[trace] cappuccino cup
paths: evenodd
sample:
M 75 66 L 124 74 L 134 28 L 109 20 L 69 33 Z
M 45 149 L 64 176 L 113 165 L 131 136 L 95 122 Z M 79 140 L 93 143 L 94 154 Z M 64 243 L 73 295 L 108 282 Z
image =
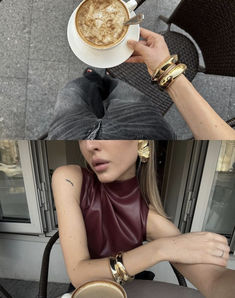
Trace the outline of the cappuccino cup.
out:
M 125 291 L 122 286 L 121 286 L 117 283 L 113 281 L 107 280 L 104 280 L 100 281 L 96 281 L 88 282 L 76 289 L 73 293 L 71 297 L 72 298 L 123 298 L 127 298 L 127 295 Z
M 87 45 L 92 48 L 99 49 L 108 49 L 112 48 L 116 46 L 122 42 L 126 36 L 128 32 L 129 26 L 124 26 L 123 23 L 128 20 L 131 16 L 131 12 L 136 8 L 137 4 L 136 0 L 131 0 L 127 2 L 120 0 L 83 0 L 80 4 L 76 9 L 74 15 L 74 19 L 72 23 L 73 28 L 76 33 L 77 37 L 81 40 Z

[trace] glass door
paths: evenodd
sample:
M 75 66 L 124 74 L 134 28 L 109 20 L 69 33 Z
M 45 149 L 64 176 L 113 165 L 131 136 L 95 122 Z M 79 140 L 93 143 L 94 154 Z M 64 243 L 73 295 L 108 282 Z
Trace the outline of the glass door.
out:
M 221 234 L 227 237 L 230 242 L 231 251 L 234 251 L 234 246 L 232 238 L 234 238 L 235 220 L 235 141 L 223 141 L 221 142 L 211 142 L 209 147 L 207 163 L 204 169 L 204 178 L 201 185 L 197 209 L 194 216 L 194 223 L 193 225 L 195 230 L 199 228 L 203 231 L 209 231 Z M 200 217 L 201 222 L 198 221 Z M 203 204 L 205 208 L 202 208 Z M 201 215 L 199 217 L 199 211 Z
M 37 188 L 35 182 L 34 169 L 32 159 L 30 143 L 26 141 L 20 141 L 2 140 L 0 143 L 0 232 L 21 233 L 41 233 L 43 232 L 40 216 L 40 209 L 37 197 Z
M 205 230 L 225 235 L 229 240 L 232 234 L 235 227 L 235 142 L 229 141 L 222 141 L 221 148 L 215 173 L 212 186 L 208 204 L 205 217 L 203 224 L 203 230 Z

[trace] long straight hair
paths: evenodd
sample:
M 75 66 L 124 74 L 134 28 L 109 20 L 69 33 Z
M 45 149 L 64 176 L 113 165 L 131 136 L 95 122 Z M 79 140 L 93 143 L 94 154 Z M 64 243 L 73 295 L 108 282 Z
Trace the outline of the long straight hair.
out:
M 137 174 L 139 181 L 141 194 L 147 203 L 152 205 L 158 214 L 162 216 L 167 217 L 162 204 L 157 184 L 156 166 L 155 155 L 155 144 L 153 140 L 150 140 L 149 143 L 150 151 L 150 155 L 149 160 L 145 163 L 141 163 L 139 170 Z
M 141 163 L 140 167 L 139 168 L 137 164 L 137 177 L 139 181 L 140 189 L 143 198 L 146 202 L 147 204 L 151 204 L 158 214 L 164 217 L 167 217 L 163 207 L 158 189 L 157 182 L 156 168 L 155 159 L 155 144 L 153 140 L 149 140 L 150 154 L 149 160 L 145 163 Z M 94 173 L 86 161 L 83 157 L 84 162 L 84 166 L 89 170 Z

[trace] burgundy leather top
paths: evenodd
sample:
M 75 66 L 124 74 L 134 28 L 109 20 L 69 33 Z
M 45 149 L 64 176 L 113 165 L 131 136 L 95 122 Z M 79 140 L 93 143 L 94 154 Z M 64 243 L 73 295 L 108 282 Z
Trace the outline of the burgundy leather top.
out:
M 80 205 L 83 214 L 87 235 L 88 247 L 91 258 L 99 258 L 108 257 L 117 253 L 120 251 L 127 251 L 142 245 L 142 243 L 146 238 L 146 226 L 148 211 L 148 207 L 140 193 L 138 181 L 136 177 L 123 181 L 117 181 L 109 183 L 100 183 L 95 174 L 86 169 L 82 169 L 83 176 L 83 180 L 81 192 Z

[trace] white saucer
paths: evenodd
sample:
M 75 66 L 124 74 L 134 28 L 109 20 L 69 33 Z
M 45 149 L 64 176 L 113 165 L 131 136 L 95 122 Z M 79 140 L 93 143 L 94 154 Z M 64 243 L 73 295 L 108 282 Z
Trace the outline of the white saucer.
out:
M 85 44 L 79 37 L 74 26 L 73 27 L 72 23 L 75 17 L 76 9 L 71 16 L 69 20 L 67 31 L 67 35 L 69 44 L 71 48 L 74 53 L 80 60 L 89 65 L 94 67 L 101 68 L 107 68 L 116 66 L 122 63 L 128 59 L 132 55 L 133 51 L 127 45 L 127 40 L 131 39 L 138 41 L 139 39 L 140 29 L 139 25 L 131 25 L 128 30 L 128 32 L 126 36 L 122 42 L 116 46 L 110 49 L 104 49 L 106 50 L 98 49 L 94 49 Z M 133 12 L 131 12 L 131 16 L 134 16 L 136 14 Z

